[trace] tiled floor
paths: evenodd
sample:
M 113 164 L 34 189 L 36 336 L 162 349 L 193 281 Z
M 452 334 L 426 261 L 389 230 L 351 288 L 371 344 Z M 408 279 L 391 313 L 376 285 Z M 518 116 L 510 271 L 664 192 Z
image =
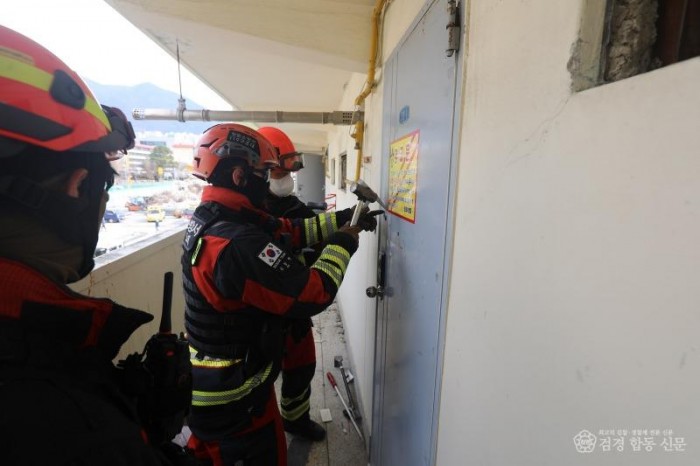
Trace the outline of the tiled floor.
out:
M 334 366 L 335 356 L 342 356 L 345 363 L 348 361 L 344 337 L 343 325 L 336 307 L 332 306 L 314 318 L 314 336 L 316 343 L 317 366 L 316 374 L 312 383 L 311 408 L 311 418 L 325 426 L 327 433 L 326 439 L 321 442 L 311 442 L 288 435 L 288 466 L 366 466 L 368 462 L 365 441 L 361 439 L 348 418 L 343 415 L 343 406 L 336 392 L 326 378 L 326 373 L 330 371 L 336 380 L 340 392 L 347 403 L 347 396 L 339 369 Z M 322 424 L 320 411 L 323 407 L 330 410 L 332 421 Z M 354 383 L 349 383 L 351 391 Z M 358 423 L 361 430 L 362 425 Z

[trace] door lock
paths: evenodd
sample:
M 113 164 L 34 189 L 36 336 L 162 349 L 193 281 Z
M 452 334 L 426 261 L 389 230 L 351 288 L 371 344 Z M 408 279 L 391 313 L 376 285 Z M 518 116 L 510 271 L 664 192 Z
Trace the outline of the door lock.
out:
M 366 289 L 366 295 L 371 298 L 380 297 L 378 298 L 383 299 L 384 295 L 384 290 L 382 286 L 371 286 Z

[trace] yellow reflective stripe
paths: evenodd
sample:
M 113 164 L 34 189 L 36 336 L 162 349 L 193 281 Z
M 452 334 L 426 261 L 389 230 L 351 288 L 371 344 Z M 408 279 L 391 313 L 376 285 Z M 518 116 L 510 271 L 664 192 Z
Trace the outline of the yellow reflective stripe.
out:
M 210 406 L 221 405 L 236 401 L 250 394 L 252 390 L 261 385 L 269 376 L 272 369 L 272 361 L 264 369 L 247 379 L 241 386 L 231 390 L 223 391 L 204 391 L 192 390 L 192 405 L 197 406 Z
M 308 399 L 304 404 L 300 405 L 299 407 L 291 411 L 287 411 L 283 409 L 280 410 L 281 417 L 286 420 L 290 421 L 294 421 L 298 419 L 303 415 L 310 410 L 310 403 Z
M 338 266 L 343 274 L 345 273 L 350 260 L 350 253 L 340 246 L 336 245 L 330 245 L 323 249 L 323 258 L 327 260 L 331 261 Z
M 339 287 L 342 280 L 342 273 L 333 265 L 324 262 L 320 259 L 324 256 L 323 255 L 311 266 L 314 268 L 325 273 L 327 275 L 333 280 L 337 287 Z
M 0 77 L 5 78 L 24 83 L 43 90 L 48 91 L 53 80 L 53 75 L 36 67 L 29 63 L 0 54 Z
M 325 241 L 337 230 L 335 218 L 335 213 L 326 213 L 319 215 L 319 220 L 321 232 L 320 233 L 321 238 Z
M 190 262 L 192 266 L 196 265 L 199 253 L 203 243 L 203 239 L 201 238 L 202 237 L 198 238 L 196 246 L 191 258 Z
M 280 405 L 283 407 L 287 406 L 296 402 L 303 400 L 307 395 L 309 391 L 309 387 L 305 387 L 307 388 L 298 396 L 294 398 L 288 398 L 282 397 L 280 401 Z
M 316 244 L 319 240 L 316 233 L 316 229 L 315 225 L 316 223 L 316 219 L 314 216 L 313 218 L 305 219 L 304 222 L 306 237 L 306 244 L 311 245 Z
M 111 125 L 105 113 L 98 102 L 86 94 L 86 102 L 84 108 L 87 111 L 104 124 L 105 127 L 111 132 L 112 130 Z
M 200 360 L 192 357 L 191 362 L 192 366 L 195 367 L 214 368 L 229 367 L 238 364 L 243 360 Z
M 322 240 L 325 240 L 329 237 L 326 235 L 324 235 L 326 227 L 326 224 L 328 219 L 327 214 L 320 214 L 316 217 L 318 217 L 319 223 L 319 233 Z
M 49 73 L 34 66 L 24 61 L 0 54 L 0 77 L 6 78 L 26 84 L 48 92 L 50 88 L 54 78 L 53 74 Z M 85 93 L 86 101 L 84 109 L 96 118 L 111 132 L 111 126 L 106 115 L 98 103 L 90 95 Z
M 329 226 L 330 230 L 330 234 L 334 233 L 334 232 L 338 231 L 339 227 L 338 223 L 337 222 L 336 214 L 337 213 L 333 212 L 327 215 L 331 216 L 330 217 Z
M 195 356 L 199 353 L 197 350 L 190 346 L 189 348 L 190 352 L 190 360 L 193 367 L 213 368 L 230 367 L 239 363 L 243 360 L 241 359 L 224 359 L 212 358 L 200 359 Z
M 294 421 L 298 419 L 307 412 L 309 411 L 310 407 L 310 401 L 306 399 L 306 401 L 293 410 L 285 410 L 283 407 L 280 411 L 281 417 L 289 421 Z

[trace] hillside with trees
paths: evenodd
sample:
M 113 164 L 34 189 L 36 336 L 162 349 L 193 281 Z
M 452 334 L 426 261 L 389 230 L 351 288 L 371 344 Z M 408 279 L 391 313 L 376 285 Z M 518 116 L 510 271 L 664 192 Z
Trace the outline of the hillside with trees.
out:
M 85 80 L 101 104 L 119 107 L 127 116 L 131 122 L 136 132 L 155 131 L 166 133 L 172 132 L 201 133 L 217 122 L 190 122 L 147 120 L 135 120 L 132 116 L 133 108 L 152 108 L 177 109 L 179 95 L 156 86 L 150 83 L 145 83 L 133 86 L 104 85 L 90 80 Z M 187 109 L 202 109 L 202 106 L 188 99 L 185 93 Z

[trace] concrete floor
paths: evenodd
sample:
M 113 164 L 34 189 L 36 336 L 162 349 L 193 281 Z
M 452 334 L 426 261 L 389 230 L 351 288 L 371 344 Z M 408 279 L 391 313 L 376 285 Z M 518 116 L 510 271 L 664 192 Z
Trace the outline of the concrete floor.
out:
M 339 369 L 334 366 L 335 356 L 342 356 L 345 364 L 349 364 L 344 337 L 344 330 L 340 316 L 334 304 L 325 311 L 313 318 L 317 361 L 316 374 L 312 382 L 311 403 L 311 418 L 325 427 L 327 432 L 326 440 L 319 442 L 311 442 L 287 434 L 288 450 L 288 466 L 365 466 L 369 463 L 364 441 L 359 436 L 349 419 L 343 415 L 343 404 L 326 377 L 326 372 L 332 372 L 340 391 L 347 404 L 348 400 Z M 323 407 L 330 410 L 332 421 L 325 423 L 321 422 L 320 411 Z M 350 390 L 354 390 L 354 383 L 349 383 Z M 362 423 L 358 421 L 358 426 L 362 431 Z M 277 383 L 279 397 L 280 379 Z

